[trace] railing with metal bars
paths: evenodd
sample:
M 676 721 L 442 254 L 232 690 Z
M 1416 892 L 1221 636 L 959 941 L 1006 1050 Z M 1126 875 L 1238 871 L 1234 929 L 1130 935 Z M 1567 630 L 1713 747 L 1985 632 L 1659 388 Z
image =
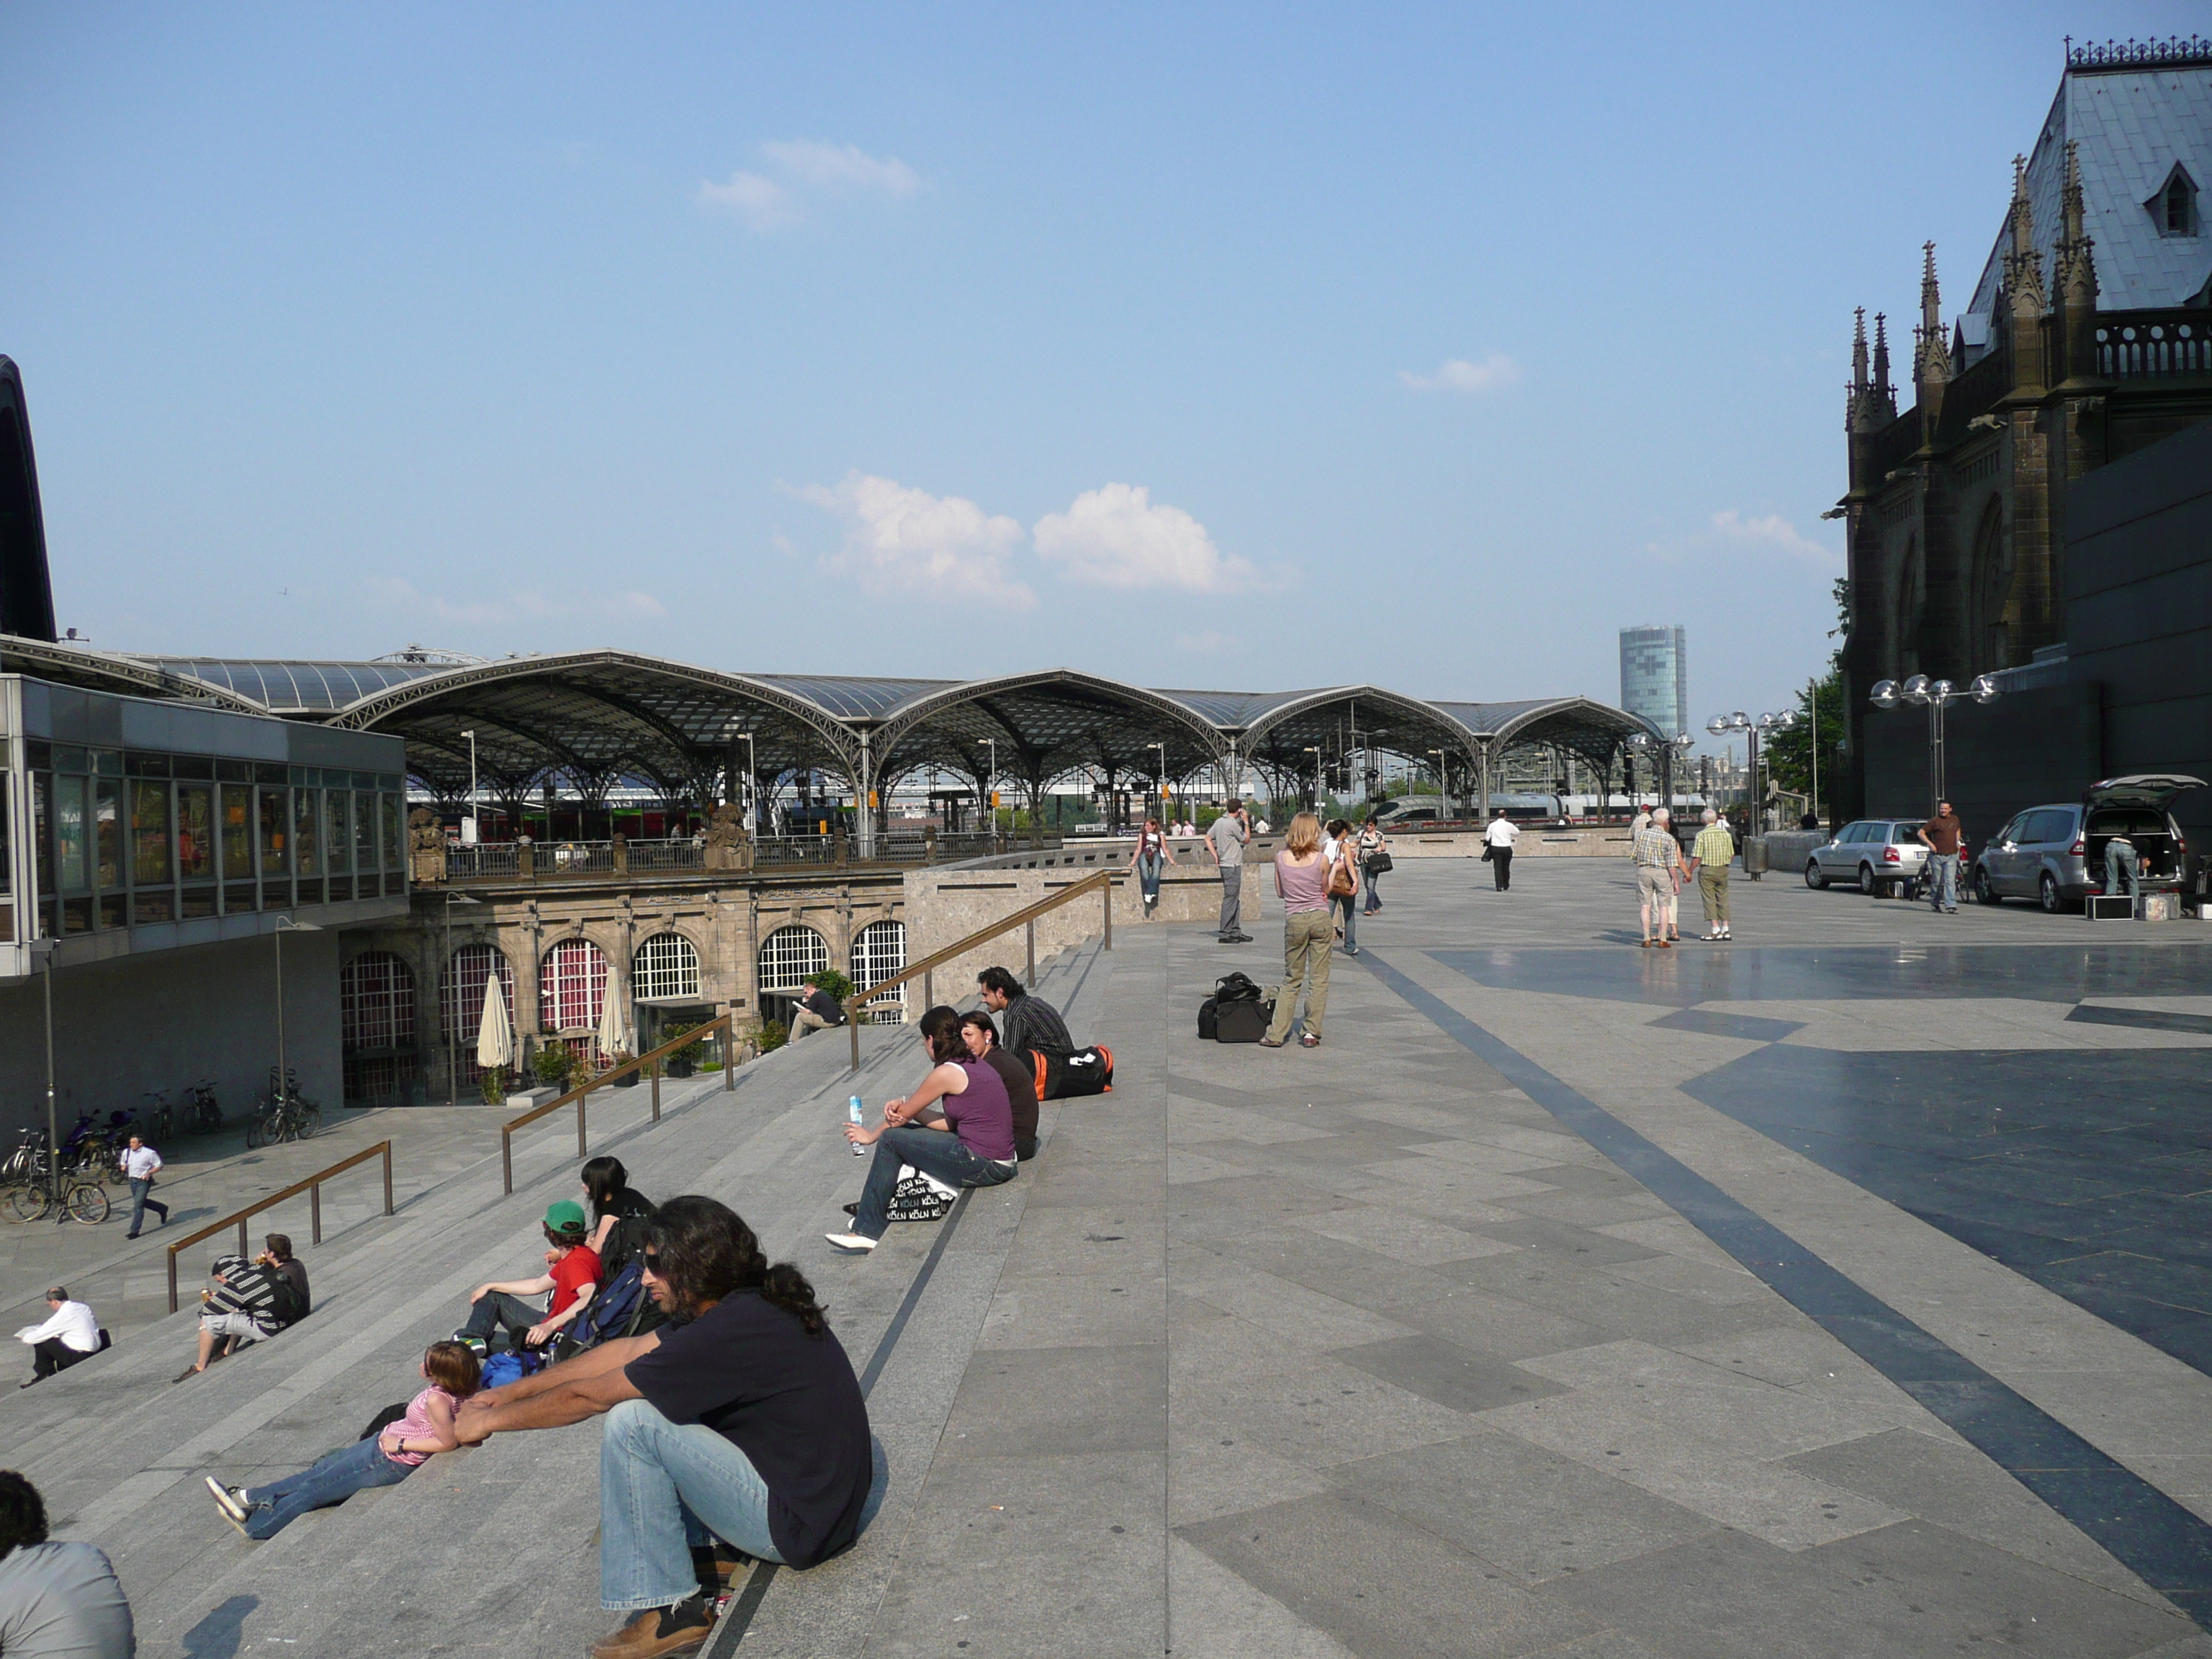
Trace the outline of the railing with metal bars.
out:
M 381 1157 L 384 1166 L 384 1214 L 394 1214 L 392 1142 L 387 1139 L 278 1192 L 258 1199 L 245 1208 L 212 1224 L 167 1247 L 167 1279 L 169 1311 L 174 1314 L 179 1307 L 177 1261 L 179 1252 L 234 1225 L 238 1231 L 239 1255 L 248 1255 L 247 1224 L 250 1218 L 307 1191 L 310 1195 L 312 1243 L 319 1245 L 322 1237 L 320 1184 L 371 1159 Z
M 2102 377 L 2125 380 L 2212 376 L 2212 315 L 2201 308 L 2100 313 L 2094 331 L 2096 373 Z
M 586 1156 L 586 1100 L 593 1091 L 615 1085 L 615 1080 L 645 1067 L 651 1084 L 651 1116 L 656 1123 L 661 1118 L 661 1069 L 659 1062 L 693 1042 L 703 1041 L 708 1034 L 719 1032 L 723 1091 L 732 1090 L 735 1050 L 733 1016 L 726 1013 L 617 1066 L 600 1073 L 567 1093 L 507 1121 L 501 1127 L 501 1158 L 504 1194 L 513 1194 L 512 1133 L 572 1103 L 575 1107 L 578 1157 Z
M 1036 921 L 1044 915 L 1094 892 L 1102 895 L 1104 949 L 1112 950 L 1112 891 L 1116 871 L 1102 870 L 1074 882 L 1064 889 L 935 952 L 893 975 L 854 992 L 844 1000 L 851 1046 L 851 1070 L 860 1070 L 859 1015 L 863 1006 L 918 977 L 922 979 L 924 1007 L 933 1006 L 933 975 L 936 969 L 950 963 L 981 945 L 1019 927 L 1026 930 L 1027 981 L 1036 977 Z
M 592 878 L 692 872 L 707 869 L 707 848 L 702 841 L 687 838 L 647 840 L 451 843 L 445 849 L 446 878 L 450 881 Z M 751 870 L 857 865 L 932 865 L 1039 848 L 1056 849 L 1062 844 L 1059 835 L 1041 836 L 1033 844 L 1025 836 L 964 831 L 945 834 L 889 829 L 878 836 L 873 855 L 863 858 L 851 836 L 836 833 L 757 837 L 749 846 Z

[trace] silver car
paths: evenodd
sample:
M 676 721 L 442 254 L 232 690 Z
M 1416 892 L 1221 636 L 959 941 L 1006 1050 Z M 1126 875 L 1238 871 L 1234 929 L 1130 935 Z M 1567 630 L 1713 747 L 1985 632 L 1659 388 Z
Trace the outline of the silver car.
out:
M 2172 799 L 2188 789 L 2205 787 L 2202 780 L 2181 775 L 2136 775 L 2094 783 L 2079 803 L 2057 803 L 2032 807 L 2019 814 L 1986 842 L 1972 866 L 1969 883 L 1980 902 L 1996 905 L 2007 897 L 2034 898 L 2047 913 L 2079 906 L 2089 893 L 2104 891 L 2106 845 L 2116 834 L 2124 834 L 2149 869 L 2138 878 L 2146 890 L 2175 890 L 2189 883 L 2188 849 L 2170 808 Z
M 1875 895 L 1885 884 L 1905 889 L 1917 883 L 1925 869 L 1929 848 L 1916 837 L 1921 820 L 1858 820 L 1845 825 L 1832 840 L 1808 853 L 1804 872 L 1806 884 L 1819 890 L 1836 883 L 1856 884 L 1863 894 Z

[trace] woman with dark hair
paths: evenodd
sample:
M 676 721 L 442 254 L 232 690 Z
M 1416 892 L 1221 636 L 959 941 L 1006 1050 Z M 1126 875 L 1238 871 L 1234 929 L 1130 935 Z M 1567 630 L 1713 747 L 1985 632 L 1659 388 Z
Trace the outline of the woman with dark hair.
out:
M 1176 862 L 1172 850 L 1157 817 L 1147 817 L 1138 836 L 1128 869 L 1139 877 L 1145 917 L 1149 920 L 1157 908 L 1164 867 Z
M 600 1576 L 603 1607 L 634 1615 L 594 1651 L 643 1659 L 697 1647 L 713 1632 L 717 1587 L 737 1553 L 797 1568 L 810 1567 L 848 1550 L 873 1519 L 888 1484 L 888 1465 L 872 1435 L 859 1382 L 806 1279 L 793 1263 L 769 1263 L 753 1231 L 727 1206 L 703 1196 L 678 1196 L 659 1207 L 644 1254 L 647 1286 L 672 1322 L 647 1334 L 613 1340 L 526 1379 L 478 1395 L 462 1409 L 459 1438 L 473 1444 L 495 1432 L 562 1426 L 606 1413 L 601 1450 Z
M 959 1015 L 947 1006 L 927 1010 L 919 1026 L 922 1042 L 933 1066 L 913 1094 L 887 1102 L 881 1126 L 846 1125 L 845 1137 L 855 1146 L 875 1146 L 875 1155 L 848 1232 L 825 1236 L 833 1245 L 848 1251 L 872 1252 L 887 1228 L 889 1206 L 896 1194 L 902 1166 L 909 1165 L 950 1185 L 971 1188 L 999 1184 L 1013 1177 L 1018 1168 L 1010 1099 L 1006 1084 L 994 1067 L 970 1054 L 962 1037 Z
M 605 1277 L 611 1280 L 642 1249 L 644 1225 L 655 1215 L 655 1206 L 628 1186 L 626 1168 L 618 1158 L 603 1154 L 584 1163 L 580 1173 L 583 1188 L 592 1208 L 593 1229 L 586 1243 L 599 1258 Z M 611 1255 L 608 1243 L 620 1224 L 638 1224 L 622 1226 Z
M 242 1534 L 257 1541 L 267 1540 L 308 1510 L 342 1503 L 356 1492 L 398 1484 L 435 1453 L 453 1450 L 460 1443 L 455 1433 L 456 1415 L 462 1403 L 477 1392 L 481 1374 L 475 1352 L 459 1340 L 432 1343 L 418 1365 L 419 1375 L 429 1384 L 415 1396 L 399 1419 L 350 1446 L 331 1453 L 306 1470 L 265 1486 L 250 1488 L 224 1486 L 210 1474 L 204 1480 L 227 1520 Z
M 1033 1159 L 1038 1150 L 1039 1104 L 1036 1073 L 1000 1047 L 998 1030 L 988 1012 L 979 1009 L 960 1016 L 963 1042 L 971 1057 L 986 1061 L 1000 1075 L 1008 1091 L 1015 1148 L 1018 1161 Z

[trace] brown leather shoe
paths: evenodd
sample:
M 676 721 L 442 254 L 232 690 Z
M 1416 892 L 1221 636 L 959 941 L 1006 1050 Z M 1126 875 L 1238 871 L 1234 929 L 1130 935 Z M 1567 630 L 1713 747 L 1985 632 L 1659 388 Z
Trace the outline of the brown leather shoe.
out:
M 713 1632 L 716 1616 L 703 1597 L 696 1595 L 669 1607 L 648 1609 L 637 1613 L 590 1650 L 593 1659 L 658 1659 L 659 1656 L 690 1651 L 702 1645 Z

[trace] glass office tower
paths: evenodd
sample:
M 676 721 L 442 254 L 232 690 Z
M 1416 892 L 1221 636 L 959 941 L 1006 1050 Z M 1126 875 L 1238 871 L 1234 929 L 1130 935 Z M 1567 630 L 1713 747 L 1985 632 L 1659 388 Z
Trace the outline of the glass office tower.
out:
M 1684 627 L 1678 625 L 1651 625 L 1622 629 L 1620 635 L 1620 708 L 1649 721 L 1669 738 L 1691 731 Z

